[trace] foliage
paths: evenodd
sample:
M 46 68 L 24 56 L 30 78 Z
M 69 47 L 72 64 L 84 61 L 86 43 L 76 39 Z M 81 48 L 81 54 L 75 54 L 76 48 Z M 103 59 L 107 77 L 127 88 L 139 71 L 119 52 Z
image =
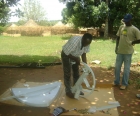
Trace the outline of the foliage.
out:
M 15 23 L 15 24 L 19 26 L 25 24 L 27 22 L 24 20 L 19 20 L 19 21 Z
M 24 0 L 24 4 L 22 9 L 24 13 L 23 17 L 22 18 L 27 21 L 27 20 L 31 19 L 37 22 L 38 22 L 42 20 L 46 20 L 46 13 L 42 6 L 41 7 L 41 2 L 40 4 L 39 0 Z
M 138 89 L 140 89 L 140 77 L 138 73 L 137 74 L 135 69 L 134 74 L 136 74 L 133 78 L 131 77 L 130 76 L 129 83 L 131 86 L 132 84 Z M 139 69 L 140 68 L 136 69 L 139 70 Z
M 41 26 L 50 26 L 51 24 L 49 21 L 45 20 L 41 20 L 41 21 L 37 23 Z
M 138 27 L 140 30 L 140 10 L 139 5 L 140 7 L 140 2 L 136 0 L 130 0 L 129 6 L 128 9 L 128 13 L 129 11 L 132 15 L 133 13 L 133 20 L 132 20 L 134 25 Z
M 102 23 L 106 23 L 104 22 L 106 21 L 102 20 L 106 18 L 106 15 L 108 10 L 107 6 L 105 2 L 100 2 L 102 3 L 97 6 L 96 6 L 93 0 L 85 0 L 87 1 L 79 2 L 67 2 L 66 6 L 68 7 L 64 9 L 62 13 L 63 18 L 63 22 L 73 22 L 76 27 L 92 27 L 99 26 L 100 24 L 100 27 Z
M 0 26 L 0 36 L 1 34 L 2 33 L 6 30 L 6 27 Z
M 1 0 L 0 3 L 0 25 L 3 26 L 7 23 L 11 15 L 18 15 L 20 11 L 18 10 L 20 9 L 16 9 L 16 12 L 12 13 L 14 12 L 10 12 L 10 7 L 15 6 L 17 5 L 20 0 Z
M 138 78 L 136 82 L 136 88 L 140 89 L 140 78 Z
M 112 28 L 114 27 L 118 27 L 115 29 L 118 29 L 121 20 L 124 16 L 127 13 L 131 13 L 133 16 L 133 24 L 140 28 L 140 21 L 139 23 L 140 17 L 140 10 L 139 5 L 140 7 L 140 2 L 137 0 L 70 0 L 72 1 L 64 0 L 58 0 L 61 2 L 66 3 L 67 8 L 63 9 L 62 14 L 63 18 L 63 22 L 67 23 L 68 22 L 72 22 L 78 27 L 93 27 L 97 26 L 100 27 L 102 23 L 105 23 L 106 18 L 108 18 L 109 32 L 111 34 L 115 31 L 117 31 Z
M 139 24 L 140 16 L 140 7 L 139 9 L 140 2 L 139 2 L 136 0 L 110 0 L 111 2 L 109 4 L 109 26 L 111 26 L 110 29 L 110 31 L 113 30 L 113 26 L 115 27 L 120 25 L 120 20 L 123 19 L 124 15 L 128 13 L 131 13 L 133 16 L 133 24 L 139 28 L 140 28 L 140 22 Z
M 53 26 L 58 22 L 60 21 L 58 20 L 54 20 L 50 21 L 46 20 L 42 20 L 36 23 L 42 26 Z

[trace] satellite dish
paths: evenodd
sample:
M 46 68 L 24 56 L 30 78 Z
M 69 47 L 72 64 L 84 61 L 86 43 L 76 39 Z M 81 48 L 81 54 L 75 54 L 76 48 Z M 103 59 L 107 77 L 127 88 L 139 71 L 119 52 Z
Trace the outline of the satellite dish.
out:
M 51 83 L 40 86 L 33 87 L 29 87 L 29 86 L 26 88 L 11 88 L 11 91 L 13 95 L 12 97 L 13 97 L 18 100 L 18 101 L 30 106 L 39 107 L 48 107 L 53 101 L 56 97 L 60 89 L 61 84 L 62 83 L 57 81 L 52 83 Z

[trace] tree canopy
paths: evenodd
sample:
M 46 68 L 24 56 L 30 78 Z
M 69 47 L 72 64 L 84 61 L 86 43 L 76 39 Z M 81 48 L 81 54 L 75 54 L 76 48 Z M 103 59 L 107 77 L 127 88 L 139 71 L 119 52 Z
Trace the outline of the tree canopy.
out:
M 120 24 L 120 22 L 122 18 L 123 18 L 125 14 L 130 13 L 133 15 L 133 24 L 140 28 L 140 21 L 139 23 L 140 17 L 140 10 L 139 5 L 140 7 L 140 2 L 137 0 L 58 0 L 61 2 L 65 3 L 67 7 L 63 9 L 62 14 L 64 23 L 71 22 L 77 27 L 90 27 L 101 26 L 101 24 L 105 23 L 106 18 L 108 18 L 109 33 L 113 33 L 113 27 L 121 25 Z
M 40 0 L 24 0 L 24 5 L 23 3 L 22 9 L 21 9 L 24 14 L 22 18 L 25 20 L 27 20 L 31 19 L 37 22 L 44 20 L 46 20 L 47 19 L 45 10 L 44 9 L 41 5 L 42 4 L 38 1 Z
M 10 12 L 10 7 L 16 6 L 20 0 L 1 0 L 0 3 L 0 25 L 5 25 L 9 20 L 11 15 L 18 15 L 19 11 L 20 13 L 19 9 L 16 9 L 16 12 Z
M 68 22 L 73 22 L 76 27 L 89 27 L 96 26 L 101 24 L 101 22 L 106 22 L 102 19 L 104 19 L 108 16 L 107 15 L 108 8 L 105 2 L 101 2 L 100 4 L 95 3 L 93 0 L 84 0 L 86 1 L 78 2 L 67 2 L 66 4 L 67 8 L 64 9 L 62 13 L 63 18 L 63 22 L 67 23 Z

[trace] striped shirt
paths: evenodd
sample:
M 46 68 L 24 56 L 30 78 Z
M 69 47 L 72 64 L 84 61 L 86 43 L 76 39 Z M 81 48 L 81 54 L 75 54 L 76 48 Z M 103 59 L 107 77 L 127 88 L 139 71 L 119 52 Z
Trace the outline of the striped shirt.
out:
M 90 51 L 90 46 L 89 45 L 85 47 L 84 46 L 81 50 L 82 44 L 82 37 L 80 36 L 75 36 L 70 39 L 68 41 L 62 48 L 63 52 L 67 55 L 70 55 L 71 53 L 72 56 L 79 57 L 84 53 L 86 53 Z

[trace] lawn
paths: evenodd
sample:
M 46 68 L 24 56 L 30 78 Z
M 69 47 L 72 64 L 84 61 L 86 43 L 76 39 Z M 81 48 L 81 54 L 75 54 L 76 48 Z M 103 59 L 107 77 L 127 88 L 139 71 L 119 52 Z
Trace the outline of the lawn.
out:
M 61 58 L 60 55 L 60 54 L 62 47 L 70 37 L 71 36 L 65 35 L 52 35 L 54 36 L 42 37 L 23 37 L 25 36 L 20 37 L 16 37 L 0 36 L 0 64 L 10 63 L 11 64 L 16 64 L 28 62 L 37 62 L 40 60 L 45 63 L 48 63 L 53 62 Z M 115 41 L 109 39 L 107 40 L 103 39 L 99 38 L 101 39 L 95 39 L 91 44 L 90 52 L 87 55 L 88 63 L 90 63 L 95 60 L 100 60 L 101 62 L 102 63 L 98 65 L 104 67 L 109 67 L 114 66 L 116 55 L 114 51 L 115 45 Z M 136 45 L 134 46 L 135 52 L 134 56 L 133 54 L 132 62 L 139 62 L 140 52 L 139 54 L 140 49 L 139 45 Z
M 56 36 L 44 37 L 8 37 L 0 36 L 0 65 L 9 63 L 12 64 L 16 64 L 28 62 L 37 62 L 40 60 L 45 63 L 47 62 L 48 63 L 53 62 L 59 59 L 60 59 L 60 54 L 62 47 L 70 37 L 70 36 L 67 35 L 59 36 L 54 35 Z M 100 60 L 102 64 L 95 65 L 94 64 L 92 68 L 94 72 L 97 79 L 97 83 L 102 83 L 109 84 L 113 82 L 114 78 L 114 68 L 111 68 L 111 70 L 107 70 L 106 67 L 108 68 L 114 66 L 116 55 L 114 51 L 115 45 L 115 41 L 112 40 L 96 39 L 91 43 L 90 51 L 87 55 L 88 61 L 88 63 L 90 63 L 94 60 Z M 1 68 L 0 71 L 1 76 L 0 77 L 0 81 L 1 89 L 0 93 L 2 93 L 10 87 L 16 82 L 19 80 L 24 79 L 28 82 L 32 81 L 37 82 L 47 82 L 57 80 L 62 80 L 63 78 L 62 69 L 62 65 L 48 67 L 43 70 L 30 69 L 24 70 L 26 69 L 12 68 L 8 69 L 4 68 Z M 140 75 L 139 73 L 140 69 L 138 70 L 134 66 L 130 73 L 129 84 L 128 88 L 122 92 L 118 87 L 114 87 L 114 96 L 115 98 L 121 105 L 118 109 L 119 116 L 124 116 L 124 114 L 128 116 L 134 116 L 139 115 L 139 111 L 140 107 L 138 104 L 140 104 L 140 101 L 137 100 L 135 96 L 138 92 L 139 93 L 138 89 L 140 88 Z M 32 115 L 41 116 L 42 112 L 49 115 L 49 110 L 30 107 L 15 107 L 9 105 L 1 104 L 0 103 L 1 113 L 3 115 L 21 115 L 21 113 L 24 115 Z M 135 50 L 135 54 L 133 55 L 132 62 L 139 62 L 140 52 L 139 54 L 140 50 L 139 44 L 134 46 Z M 7 112 L 7 109 L 11 109 Z M 23 113 L 23 108 L 24 108 L 24 112 Z

